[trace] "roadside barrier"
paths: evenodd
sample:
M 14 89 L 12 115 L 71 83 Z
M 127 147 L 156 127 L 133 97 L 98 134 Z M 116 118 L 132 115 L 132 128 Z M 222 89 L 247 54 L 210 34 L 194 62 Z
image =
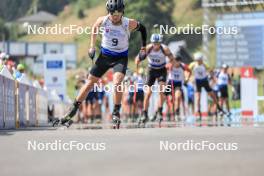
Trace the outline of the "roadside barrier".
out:
M 53 95 L 56 95 L 56 92 L 49 96 L 49 91 L 42 89 L 38 83 L 33 85 L 29 79 L 24 74 L 20 79 L 16 80 L 14 79 L 6 67 L 4 66 L 0 73 L 0 129 L 13 129 L 29 127 L 35 127 L 48 126 L 48 107 L 49 103 L 55 104 L 55 115 L 62 116 L 66 110 L 67 104 L 57 98 L 55 102 L 51 99 Z
M 6 76 L 1 76 L 2 84 L 2 93 L 1 91 L 2 96 L 1 106 L 3 109 L 2 111 L 3 117 L 1 120 L 3 120 L 3 128 L 8 129 L 15 128 L 16 126 L 16 105 L 15 86 L 15 82 L 12 76 L 6 67 L 3 67 L 2 71 L 1 69 L 0 75 L 4 75 Z
M 27 125 L 27 108 L 28 110 L 26 100 L 28 95 L 27 90 L 28 89 L 27 85 L 22 83 L 18 84 L 18 81 L 17 83 L 17 108 L 18 112 L 17 117 L 18 121 L 16 122 L 18 122 L 17 127 L 19 126 L 22 127 L 26 127 Z
M 4 128 L 4 79 L 0 74 L 0 128 Z
M 36 110 L 37 118 L 36 116 L 37 122 L 37 126 L 46 126 L 48 122 L 48 103 L 47 92 L 40 88 L 37 89 L 36 100 Z

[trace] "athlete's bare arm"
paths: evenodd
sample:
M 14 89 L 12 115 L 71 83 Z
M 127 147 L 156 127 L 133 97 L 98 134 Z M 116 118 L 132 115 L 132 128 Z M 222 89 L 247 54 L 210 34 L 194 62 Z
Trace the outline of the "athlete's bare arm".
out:
M 165 55 L 169 58 L 169 62 L 173 64 L 174 66 L 175 64 L 175 58 L 168 47 L 166 45 L 164 48 Z
M 101 18 L 100 16 L 94 24 L 92 28 L 91 40 L 90 47 L 91 48 L 95 48 L 96 42 L 96 38 L 99 31 L 99 27 L 100 27 L 105 17 L 106 16 L 102 16 Z
M 214 69 L 210 67 L 209 66 L 207 63 L 203 62 L 203 64 L 205 67 L 208 73 L 213 72 Z
M 182 65 L 184 65 L 184 69 L 187 73 L 186 83 L 187 82 L 188 82 L 192 74 L 192 72 L 189 68 L 188 65 L 184 64 Z

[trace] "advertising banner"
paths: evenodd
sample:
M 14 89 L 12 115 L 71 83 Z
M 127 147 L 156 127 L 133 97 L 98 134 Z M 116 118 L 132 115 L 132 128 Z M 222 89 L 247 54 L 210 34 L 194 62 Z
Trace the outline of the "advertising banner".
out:
M 36 88 L 32 87 L 29 87 L 28 90 L 28 101 L 29 99 L 28 106 L 29 122 L 29 126 L 36 126 Z
M 7 129 L 14 128 L 15 128 L 15 120 L 16 114 L 15 91 L 15 81 L 11 79 L 4 77 L 4 111 L 5 117 L 4 116 L 5 127 L 3 127 Z
M 4 81 L 3 83 L 4 78 L 0 75 L 0 129 L 4 128 Z
M 44 65 L 44 75 L 45 83 L 48 89 L 51 90 L 56 90 L 57 93 L 62 100 L 64 100 L 66 95 L 66 78 L 65 55 L 59 54 L 45 54 L 47 55 L 43 55 Z
M 26 127 L 27 125 L 27 119 L 26 102 L 26 94 L 28 87 L 27 89 L 27 85 L 23 84 L 20 83 L 18 89 L 18 118 L 20 127 Z

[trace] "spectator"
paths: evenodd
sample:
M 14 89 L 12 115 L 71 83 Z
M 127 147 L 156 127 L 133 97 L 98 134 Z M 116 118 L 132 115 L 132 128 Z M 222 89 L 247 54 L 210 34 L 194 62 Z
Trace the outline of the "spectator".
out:
M 0 72 L 5 64 L 6 66 L 6 60 L 7 60 L 9 56 L 4 53 L 5 52 L 0 52 Z
M 40 86 L 43 88 L 45 87 L 44 83 L 44 79 L 41 78 L 39 81 Z
M 14 61 L 10 60 L 8 55 L 6 55 L 6 59 L 7 59 L 5 66 L 6 64 L 7 68 L 11 74 L 12 76 L 14 74 L 15 70 L 15 65 L 16 65 Z
M 2 62 L 2 51 L 0 49 L 0 71 L 1 71 L 3 63 Z
M 15 79 L 19 79 L 25 71 L 25 66 L 22 64 L 18 64 L 17 68 L 14 74 Z
M 3 58 L 1 56 L 0 58 L 0 71 L 1 71 L 4 64 L 3 62 Z M 1 52 L 0 54 L 1 55 Z

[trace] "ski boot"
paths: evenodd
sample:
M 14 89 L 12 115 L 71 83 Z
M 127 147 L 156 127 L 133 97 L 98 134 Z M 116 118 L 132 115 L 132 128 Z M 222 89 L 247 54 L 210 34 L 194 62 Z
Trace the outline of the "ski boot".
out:
M 149 119 L 147 114 L 145 112 L 144 114 L 139 120 L 138 124 L 138 128 L 142 127 L 141 126 L 141 124 L 143 124 L 143 128 L 145 128 L 145 126 Z
M 177 109 L 175 113 L 175 121 L 180 122 L 181 121 L 180 114 L 180 109 Z
M 69 120 L 64 118 L 60 120 L 61 119 L 55 118 L 57 119 L 54 119 L 52 123 L 53 127 L 56 127 L 62 125 L 62 126 L 66 126 L 68 128 L 73 124 L 73 120 L 69 119 Z
M 171 113 L 167 113 L 166 116 L 167 123 L 168 122 L 172 121 L 171 120 Z
M 120 115 L 117 111 L 115 114 L 115 111 L 112 115 L 113 127 L 113 129 L 119 129 L 120 127 L 121 122 L 120 117 Z
M 74 117 L 78 110 L 81 103 L 76 101 L 75 101 L 73 105 L 70 108 L 68 112 L 67 114 L 66 112 L 66 114 L 60 121 L 57 117 L 53 122 L 53 127 L 60 125 L 66 126 L 68 129 L 73 123 L 73 121 L 71 119 Z
M 60 121 L 58 118 L 54 118 L 53 120 L 52 118 L 52 126 L 55 127 L 59 125 Z
M 163 121 L 163 117 L 162 114 L 158 113 L 158 118 L 159 128 L 161 128 L 161 122 Z
M 200 110 L 197 111 L 198 115 L 197 122 L 201 122 L 202 120 L 202 114 Z
M 156 111 L 152 119 L 151 118 L 151 122 L 157 121 L 156 120 L 158 115 L 158 111 Z
M 219 121 L 218 112 L 217 111 L 215 112 L 213 118 L 214 116 L 214 121 L 213 125 L 216 126 L 218 126 Z
M 202 114 L 200 110 L 198 110 L 197 114 L 198 112 L 198 118 L 196 120 L 198 126 L 201 127 L 202 125 Z
M 229 114 L 227 113 L 218 105 L 217 104 L 217 109 L 219 112 L 220 116 L 223 116 Z
M 227 116 L 230 122 L 232 122 L 232 117 L 231 119 L 232 114 L 233 113 L 229 112 L 228 111 Z
M 62 126 L 66 126 L 68 128 L 73 124 L 73 120 L 64 118 L 60 120 L 62 121 L 60 122 Z

